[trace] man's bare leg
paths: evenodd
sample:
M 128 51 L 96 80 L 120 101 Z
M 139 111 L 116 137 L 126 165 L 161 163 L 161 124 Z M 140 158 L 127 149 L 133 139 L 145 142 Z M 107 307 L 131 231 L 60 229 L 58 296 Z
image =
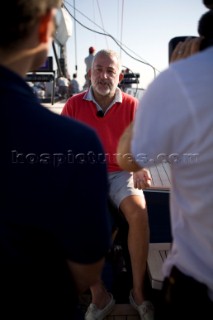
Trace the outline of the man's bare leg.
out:
M 128 237 L 128 246 L 130 257 L 132 270 L 133 280 L 133 289 L 132 293 L 136 304 L 141 305 L 145 299 L 144 288 L 144 284 L 148 252 L 149 238 L 149 230 L 148 217 L 145 199 L 143 195 L 139 196 L 133 195 L 125 198 L 120 204 L 120 208 L 127 221 L 129 226 Z

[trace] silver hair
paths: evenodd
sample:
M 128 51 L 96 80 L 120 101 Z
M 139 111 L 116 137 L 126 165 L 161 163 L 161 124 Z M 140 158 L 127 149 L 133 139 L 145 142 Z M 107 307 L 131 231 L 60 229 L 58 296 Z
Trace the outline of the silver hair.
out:
M 98 56 L 103 55 L 110 57 L 116 57 L 117 61 L 117 65 L 118 65 L 119 72 L 121 72 L 122 67 L 120 58 L 117 52 L 112 50 L 109 50 L 103 49 L 99 51 L 95 54 L 92 64 L 92 68 L 94 63 L 94 62 Z

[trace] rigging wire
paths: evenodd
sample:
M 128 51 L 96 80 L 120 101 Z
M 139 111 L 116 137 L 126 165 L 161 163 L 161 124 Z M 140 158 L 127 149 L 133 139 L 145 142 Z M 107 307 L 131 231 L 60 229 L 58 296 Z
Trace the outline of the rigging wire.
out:
M 75 70 L 77 71 L 78 68 L 77 63 L 77 35 L 76 20 L 77 22 L 75 15 L 76 10 L 75 7 L 76 9 L 75 4 L 75 0 L 73 0 L 74 12 L 74 28 L 75 44 Z
M 118 0 L 117 1 L 117 37 L 119 37 L 119 13 L 120 9 L 119 11 L 119 5 L 120 1 Z
M 122 44 L 123 29 L 123 19 L 124 5 L 124 0 L 122 0 L 122 8 L 121 23 L 121 34 L 120 43 Z M 122 52 L 121 47 L 120 49 L 120 58 L 121 60 Z
M 93 0 L 93 20 L 96 21 L 95 10 L 95 0 Z M 94 43 L 95 45 L 96 41 L 96 35 L 94 35 L 94 40 L 95 38 Z
M 82 23 L 72 15 L 66 6 L 64 4 L 64 7 L 73 19 L 75 19 L 77 23 L 78 23 L 84 28 L 92 32 L 102 35 L 110 37 L 121 49 L 124 52 L 131 58 L 145 65 L 149 66 L 153 69 L 154 75 L 154 79 L 156 76 L 156 71 L 161 72 L 154 67 L 154 66 L 149 63 L 145 61 L 141 60 L 142 58 L 136 54 L 139 57 L 137 58 L 135 57 L 130 54 L 123 48 L 122 44 L 120 44 L 118 40 L 114 38 L 111 34 L 105 32 L 107 31 L 103 30 L 104 32 L 104 33 L 90 28 L 85 25 Z M 103 29 L 99 26 L 86 16 L 77 9 L 76 10 L 89 20 L 91 22 L 101 29 Z M 66 0 L 64 2 L 71 6 L 72 7 L 71 3 L 70 5 Z M 127 49 L 130 51 L 131 51 L 129 48 Z M 126 45 L 125 47 L 127 48 Z M 135 54 L 133 51 L 132 52 Z
M 101 12 L 99 4 L 99 2 L 100 1 L 96 0 L 97 5 L 99 12 L 99 13 L 101 20 L 103 30 L 104 30 L 104 26 Z M 108 41 L 107 42 L 107 37 L 105 36 L 106 43 L 106 47 L 109 48 Z

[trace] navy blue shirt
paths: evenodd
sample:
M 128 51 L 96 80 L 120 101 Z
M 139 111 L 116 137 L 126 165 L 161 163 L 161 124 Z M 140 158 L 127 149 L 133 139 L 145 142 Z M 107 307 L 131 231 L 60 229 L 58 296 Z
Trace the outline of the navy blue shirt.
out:
M 106 164 L 102 162 L 103 157 L 98 156 L 104 152 L 100 142 L 94 131 L 88 127 L 69 118 L 54 114 L 41 105 L 26 82 L 16 74 L 0 66 L 0 94 L 1 118 L 0 122 L 1 130 L 1 187 L 3 191 L 1 195 L 0 214 L 0 287 L 1 298 L 0 317 L 6 310 L 6 320 L 14 317 L 22 319 L 71 319 L 77 298 L 71 275 L 67 267 L 66 259 L 84 264 L 96 262 L 106 254 L 110 245 L 110 229 L 107 208 L 108 189 Z

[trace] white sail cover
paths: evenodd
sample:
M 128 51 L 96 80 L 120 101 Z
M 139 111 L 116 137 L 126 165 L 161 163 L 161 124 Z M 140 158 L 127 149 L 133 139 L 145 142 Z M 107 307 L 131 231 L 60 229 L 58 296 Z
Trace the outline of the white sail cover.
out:
M 56 42 L 63 46 L 65 45 L 68 39 L 68 38 L 72 36 L 72 21 L 71 17 L 67 11 L 63 8 L 59 8 L 57 13 L 56 20 L 56 24 L 57 22 L 59 23 L 55 37 Z

